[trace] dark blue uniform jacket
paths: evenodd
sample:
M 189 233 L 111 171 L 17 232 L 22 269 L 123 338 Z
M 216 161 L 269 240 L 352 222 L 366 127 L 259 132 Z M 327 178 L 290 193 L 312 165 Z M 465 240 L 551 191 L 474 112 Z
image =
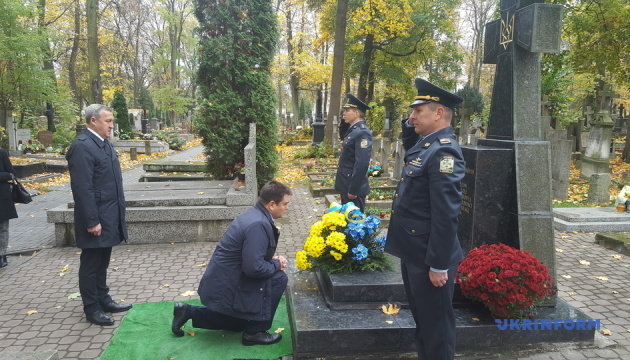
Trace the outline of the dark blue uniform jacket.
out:
M 208 308 L 214 311 L 241 319 L 262 321 L 271 319 L 271 277 L 281 268 L 279 260 L 272 259 L 276 250 L 279 232 L 273 223 L 272 216 L 259 201 L 255 206 L 250 208 L 236 218 L 229 226 L 215 250 L 208 266 L 200 282 L 198 293 L 203 304 Z
M 369 166 L 372 150 L 372 135 L 370 130 L 366 125 L 364 120 L 361 120 L 351 126 L 345 135 L 343 143 L 336 176 L 335 185 L 335 189 L 343 194 L 349 193 L 358 196 L 365 196 L 369 194 L 369 186 L 367 172 Z
M 461 150 L 451 127 L 446 127 L 420 140 L 406 151 L 403 172 L 393 202 L 391 219 L 388 232 L 385 251 L 413 264 L 445 270 L 462 260 L 463 256 L 457 235 L 458 215 L 462 200 L 461 183 L 465 173 L 465 166 Z M 407 129 L 403 136 L 418 136 Z M 403 139 L 403 144 L 412 144 L 410 142 Z

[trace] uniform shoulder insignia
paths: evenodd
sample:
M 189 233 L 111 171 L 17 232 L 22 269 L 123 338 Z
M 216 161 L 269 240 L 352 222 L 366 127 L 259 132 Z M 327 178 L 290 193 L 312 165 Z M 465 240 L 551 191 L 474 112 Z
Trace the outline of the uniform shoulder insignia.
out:
M 440 164 L 439 171 L 442 173 L 453 173 L 454 163 L 454 158 L 451 156 L 442 156 L 440 159 Z
M 363 124 L 361 124 L 361 128 L 364 129 L 367 127 Z
M 449 144 L 451 143 L 451 139 L 447 138 L 441 138 L 440 141 L 441 144 Z

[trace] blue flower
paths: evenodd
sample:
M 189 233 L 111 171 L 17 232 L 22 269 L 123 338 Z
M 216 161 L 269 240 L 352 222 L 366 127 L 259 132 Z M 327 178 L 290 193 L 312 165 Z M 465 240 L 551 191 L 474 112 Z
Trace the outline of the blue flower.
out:
M 382 251 L 385 245 L 386 241 L 386 236 L 380 236 L 374 239 L 374 241 L 376 247 L 374 250 L 378 251 Z
M 368 254 L 368 249 L 362 244 L 360 244 L 356 246 L 358 247 L 353 248 L 352 251 L 354 255 L 352 258 L 353 260 L 357 260 L 359 261 L 364 259 L 367 258 Z

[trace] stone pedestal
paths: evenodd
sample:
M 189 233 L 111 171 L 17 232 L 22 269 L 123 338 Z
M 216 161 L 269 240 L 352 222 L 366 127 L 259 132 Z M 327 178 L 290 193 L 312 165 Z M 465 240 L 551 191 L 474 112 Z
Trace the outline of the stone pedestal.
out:
M 321 143 L 324 139 L 325 133 L 325 123 L 323 122 L 315 122 L 312 124 L 313 132 L 313 140 L 311 145 L 315 146 L 321 144 Z
M 593 121 L 591 125 L 591 129 L 582 162 L 581 175 L 585 177 L 589 177 L 596 173 L 610 173 L 610 146 L 614 124 L 607 112 L 601 112 L 596 115 L 598 115 L 598 121 Z
M 462 150 L 466 163 L 466 174 L 461 186 L 462 187 L 463 201 L 459 216 L 458 236 L 465 255 L 473 248 L 486 244 L 504 243 L 519 249 L 518 236 L 515 230 L 518 222 L 516 211 L 516 198 L 512 189 L 516 186 L 515 181 L 513 158 L 514 154 L 512 149 L 492 147 L 479 147 L 463 146 Z

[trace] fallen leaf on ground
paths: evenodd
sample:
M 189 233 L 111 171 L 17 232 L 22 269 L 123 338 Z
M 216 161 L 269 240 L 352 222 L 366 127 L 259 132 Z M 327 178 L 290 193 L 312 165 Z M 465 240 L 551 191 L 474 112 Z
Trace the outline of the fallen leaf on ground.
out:
M 472 320 L 475 321 L 480 321 L 479 318 L 477 318 L 473 317 Z
M 284 328 L 278 328 L 273 332 L 276 333 L 280 333 L 284 331 L 286 329 Z
M 60 307 L 62 306 L 56 306 L 53 308 L 58 309 L 62 308 Z
M 618 291 L 614 291 L 613 289 L 612 294 L 619 294 L 619 292 Z
M 566 279 L 570 279 L 571 277 L 571 275 L 561 275 L 562 277 Z
M 612 335 L 612 334 L 611 330 L 606 329 L 602 329 L 604 330 L 601 330 L 601 333 L 604 335 L 608 336 Z
M 590 262 L 585 260 L 579 260 L 579 263 L 582 265 L 589 266 L 590 264 Z
M 612 258 L 620 260 L 624 258 L 622 255 L 618 255 L 618 254 L 616 255 L 611 255 Z
M 195 336 L 195 332 L 191 330 L 186 333 L 191 336 Z
M 597 276 L 596 278 L 595 276 L 595 279 L 603 281 L 607 281 L 610 280 L 606 277 L 601 276 Z
M 400 309 L 397 305 L 393 304 L 390 304 L 386 305 L 382 305 L 382 310 L 385 314 L 390 315 L 397 314 L 400 310 Z
M 196 194 L 201 195 L 205 194 L 203 193 L 205 192 L 199 192 Z
M 164 284 L 161 286 L 166 287 L 170 287 L 170 284 Z
M 29 310 L 28 312 L 27 310 L 27 315 L 31 315 L 36 314 L 39 312 L 36 310 Z
M 195 265 L 198 267 L 205 267 L 208 265 L 206 263 L 202 263 L 202 264 Z
M 554 249 L 557 250 L 555 251 L 561 253 L 564 252 L 564 250 L 559 248 Z
M 183 293 L 182 292 L 181 296 L 186 296 L 184 297 L 193 296 L 197 294 L 195 291 L 187 291 Z
M 75 299 L 81 296 L 80 292 L 75 292 L 77 293 L 73 293 L 67 296 L 68 299 Z
M 571 296 L 575 295 L 575 293 L 573 292 L 569 292 L 568 295 Z
M 393 324 L 393 321 L 389 320 L 385 321 L 387 324 Z

